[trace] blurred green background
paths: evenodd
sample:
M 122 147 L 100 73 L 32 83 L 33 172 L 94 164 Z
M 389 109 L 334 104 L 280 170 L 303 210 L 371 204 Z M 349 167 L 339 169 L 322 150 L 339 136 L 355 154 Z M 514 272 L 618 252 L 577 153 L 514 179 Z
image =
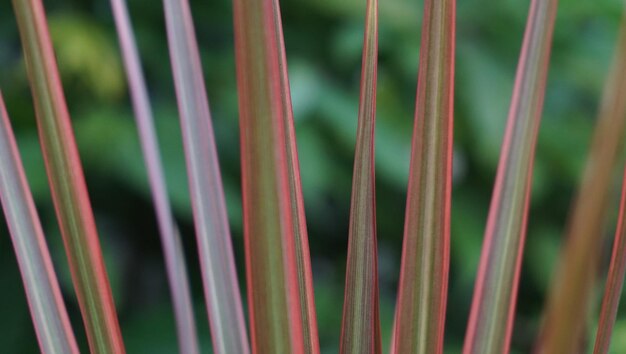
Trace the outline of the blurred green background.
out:
M 107 0 L 44 0 L 67 99 L 73 121 L 128 353 L 176 353 L 177 345 L 160 244 L 109 4 Z M 355 138 L 365 0 L 281 0 L 282 12 L 312 257 L 320 338 L 324 354 L 338 352 L 342 308 L 352 167 Z M 623 2 L 616 0 L 560 0 L 543 120 L 538 142 L 528 234 L 513 340 L 513 353 L 529 353 L 540 322 L 540 313 L 564 230 L 569 207 L 579 183 L 603 85 L 610 63 Z M 446 353 L 460 353 L 480 249 L 529 1 L 515 0 L 460 0 L 458 5 L 451 269 L 446 334 Z M 397 285 L 419 52 L 422 0 L 386 0 L 380 2 L 380 52 L 377 139 L 377 190 L 381 312 L 385 349 L 388 345 Z M 203 299 L 176 105 L 160 0 L 128 0 L 152 97 L 173 206 L 182 231 L 188 260 L 203 353 L 210 353 L 210 340 Z M 192 6 L 218 144 L 241 284 L 245 288 L 243 268 L 238 118 L 234 60 L 231 1 L 225 0 L 192 0 Z M 0 1 L 0 81 L 69 310 L 81 345 L 86 349 L 83 329 L 51 200 L 37 137 L 34 112 L 10 1 Z M 3 219 L 0 223 L 0 348 L 3 353 L 38 353 L 38 349 L 12 247 Z M 613 339 L 613 353 L 626 353 L 626 316 L 619 317 Z M 618 178 L 605 233 L 613 233 L 618 193 Z

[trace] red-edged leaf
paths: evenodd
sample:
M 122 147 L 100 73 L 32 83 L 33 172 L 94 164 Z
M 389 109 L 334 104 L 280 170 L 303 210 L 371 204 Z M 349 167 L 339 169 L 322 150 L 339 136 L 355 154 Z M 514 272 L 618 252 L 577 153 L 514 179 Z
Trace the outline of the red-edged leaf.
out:
M 252 347 L 254 353 L 319 353 L 314 304 L 311 269 L 299 170 L 282 30 L 278 0 L 234 0 L 235 38 L 241 133 L 244 230 Z
M 240 353 L 245 354 L 249 352 L 249 348 L 235 266 L 223 188 L 208 102 L 199 53 L 189 4 L 187 0 L 164 0 L 165 13 L 169 45 L 180 115 L 197 239 L 206 301 L 212 337 L 214 352 L 220 354 Z
M 358 122 L 354 167 L 346 274 L 346 285 L 343 314 L 340 353 L 375 354 L 381 353 L 377 255 L 375 197 L 375 156 L 374 152 L 376 103 L 377 62 L 378 40 L 378 0 L 368 0 L 366 14 Z
M 536 352 L 540 354 L 573 353 L 579 349 L 585 333 L 586 321 L 596 283 L 596 279 L 602 242 L 600 238 L 610 196 L 613 175 L 626 133 L 626 55 L 626 16 L 623 17 L 612 69 L 607 81 L 582 184 L 571 214 L 563 250 L 549 295 L 542 329 L 537 344 Z
M 54 204 L 59 222 L 74 284 L 92 353 L 125 353 L 124 347 L 103 259 L 93 214 L 90 203 L 71 123 L 62 88 L 43 6 L 41 0 L 14 0 L 13 4 L 20 31 L 27 68 L 33 94 L 40 138 Z
M 455 32 L 455 0 L 425 0 L 416 107 L 406 211 L 402 260 L 393 344 L 393 353 L 441 353 L 443 349 L 443 337 L 447 292 L 449 257 L 453 124 Z
M 594 354 L 606 354 L 609 350 L 611 337 L 615 321 L 626 272 L 626 225 L 624 224 L 626 221 L 626 168 L 622 184 L 622 193 L 618 223 L 614 241 L 612 255 L 601 310 L 594 349 Z
M 530 7 L 522 49 L 519 60 L 515 85 L 488 219 L 464 348 L 464 354 L 495 354 L 508 353 L 509 349 L 524 244 L 531 187 L 535 146 L 542 112 L 557 5 L 557 0 L 532 0 Z
M 125 66 L 142 148 L 155 207 L 173 303 L 176 322 L 180 353 L 191 354 L 199 353 L 193 309 L 188 280 L 182 243 L 174 221 L 167 192 L 161 159 L 155 131 L 154 122 L 145 81 L 125 0 L 111 0 L 112 7 Z
M 79 354 L 78 349 L 59 287 L 41 225 L 26 178 L 24 170 L 3 99 L 0 92 L 0 198 L 13 243 L 24 285 L 32 318 L 40 348 L 43 353 L 66 353 Z

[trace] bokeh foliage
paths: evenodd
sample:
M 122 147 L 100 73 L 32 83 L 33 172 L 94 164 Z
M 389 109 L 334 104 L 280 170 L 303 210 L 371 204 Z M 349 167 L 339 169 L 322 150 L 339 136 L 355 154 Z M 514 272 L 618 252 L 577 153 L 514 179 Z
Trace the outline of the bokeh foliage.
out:
M 171 353 L 176 351 L 176 336 L 157 230 L 109 5 L 107 0 L 45 0 L 67 99 L 69 105 L 128 351 L 139 353 Z M 339 341 L 347 243 L 352 165 L 355 142 L 365 0 L 282 0 L 281 4 L 311 248 L 321 346 L 324 353 L 336 353 Z M 613 47 L 623 2 L 618 0 L 560 0 L 544 113 L 538 144 L 526 250 L 512 345 L 514 352 L 528 352 L 536 334 L 545 295 L 573 196 L 578 185 Z M 451 272 L 445 352 L 459 353 L 463 338 L 492 188 L 529 2 L 521 0 L 466 0 L 458 3 L 454 163 L 452 210 Z M 422 0 L 387 0 L 380 3 L 380 44 L 377 134 L 377 207 L 383 348 L 388 347 L 398 277 L 419 51 Z M 186 247 L 203 352 L 210 352 L 209 332 L 205 315 L 178 117 L 167 49 L 162 6 L 158 0 L 128 0 L 153 102 L 172 202 Z M 231 1 L 191 0 L 209 94 L 232 228 L 241 284 L 244 290 L 238 122 Z M 47 184 L 18 34 L 10 2 L 0 2 L 0 81 L 57 270 L 79 341 L 86 344 Z M 3 220 L 0 227 L 0 347 L 6 353 L 38 353 L 37 345 L 10 240 Z M 621 315 L 616 323 L 612 352 L 626 352 L 626 317 Z M 613 234 L 618 192 L 616 183 L 611 215 L 607 216 L 607 235 Z

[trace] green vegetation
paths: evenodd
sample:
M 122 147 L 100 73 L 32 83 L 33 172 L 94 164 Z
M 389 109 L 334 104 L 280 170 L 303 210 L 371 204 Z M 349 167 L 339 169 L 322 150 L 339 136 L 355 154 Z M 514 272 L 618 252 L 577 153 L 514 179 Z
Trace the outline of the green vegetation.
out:
M 169 285 L 153 203 L 109 0 L 57 0 L 44 2 L 58 64 L 126 351 L 130 353 L 175 353 L 179 348 Z M 284 0 L 280 2 L 311 263 L 320 351 L 335 354 L 340 347 L 353 174 L 357 129 L 366 0 Z M 542 318 L 575 197 L 580 186 L 617 40 L 624 3 L 617 0 L 559 1 L 543 110 L 536 148 L 527 229 L 511 343 L 511 353 L 530 353 L 542 328 Z M 444 352 L 454 354 L 462 351 L 486 225 L 528 12 L 529 1 L 466 0 L 457 2 L 454 101 L 454 132 L 449 275 Z M 400 271 L 424 3 L 417 0 L 387 0 L 379 2 L 376 140 L 376 202 L 381 346 L 384 353 L 389 350 Z M 212 347 L 199 260 L 177 100 L 169 54 L 163 4 L 153 0 L 127 0 L 148 87 L 172 209 L 183 243 L 201 353 L 209 353 Z M 209 101 L 244 313 L 249 320 L 245 261 L 238 96 L 232 1 L 191 0 L 191 6 Z M 48 183 L 15 13 L 10 1 L 0 2 L 0 86 L 80 351 L 87 352 L 87 340 Z M 0 217 L 0 347 L 4 353 L 40 353 L 8 229 Z M 600 266 L 582 343 L 591 350 L 617 222 L 623 151 L 608 178 L 608 205 L 597 240 Z M 614 326 L 610 353 L 626 353 L 626 314 L 623 306 Z

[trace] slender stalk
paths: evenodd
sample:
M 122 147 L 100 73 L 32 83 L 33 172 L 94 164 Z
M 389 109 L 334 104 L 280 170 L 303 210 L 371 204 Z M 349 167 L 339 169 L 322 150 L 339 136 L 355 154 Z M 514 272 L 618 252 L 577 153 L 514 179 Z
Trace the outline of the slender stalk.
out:
M 625 223 L 626 219 L 626 168 L 622 184 L 622 192 L 619 217 L 613 247 L 612 255 L 601 310 L 599 323 L 593 354 L 606 354 L 609 350 L 611 337 L 616 317 L 624 281 L 624 277 L 626 273 L 626 227 Z
M 40 222 L 26 177 L 8 115 L 1 93 L 0 94 L 0 198 L 11 236 L 23 281 L 30 310 L 41 352 L 47 354 L 79 353 L 74 334 L 72 330 Z
M 252 348 L 254 353 L 319 353 L 310 261 L 293 120 L 279 5 L 277 0 L 234 0 L 235 38 L 242 152 L 242 169 L 244 228 Z
M 393 353 L 442 353 L 448 279 L 452 162 L 455 35 L 455 0 L 425 0 L 414 129 L 412 144 L 411 166 L 408 189 L 401 271 L 396 316 Z
M 557 0 L 532 0 L 530 7 L 511 105 L 489 214 L 464 348 L 464 354 L 501 354 L 509 351 L 526 230 L 532 180 L 532 174 L 535 148 L 542 112 L 557 5 Z
M 12 0 L 21 35 L 27 69 L 33 94 L 40 138 L 53 199 L 83 319 L 90 347 L 92 353 L 124 353 L 125 351 L 99 241 L 76 144 L 51 42 L 44 10 L 41 0 Z
M 268 31 L 274 33 L 276 40 L 276 48 L 278 56 L 278 63 L 281 91 L 280 95 L 282 106 L 282 116 L 285 133 L 287 158 L 286 162 L 289 185 L 290 208 L 293 232 L 293 253 L 286 256 L 295 258 L 295 268 L 289 269 L 290 277 L 295 275 L 291 272 L 295 269 L 299 305 L 297 306 L 302 323 L 302 343 L 305 353 L 319 353 L 319 344 L 314 299 L 313 283 L 308 238 L 300 173 L 289 83 L 286 56 L 280 12 L 279 0 L 273 0 L 273 19 L 275 23 L 275 30 Z M 276 72 L 272 71 L 272 81 L 274 80 Z M 289 259 L 290 268 L 294 266 Z M 290 290 L 290 294 L 294 294 L 295 290 Z
M 203 79 L 203 73 L 188 0 L 164 0 L 165 14 L 169 45 L 180 114 L 195 225 L 201 265 L 205 296 L 211 330 L 214 353 L 236 353 L 247 354 L 249 349 L 236 271 L 223 189 L 205 85 Z
M 612 68 L 606 85 L 583 181 L 570 217 L 565 243 L 554 279 L 559 279 L 553 283 L 549 292 L 542 330 L 537 343 L 536 352 L 542 354 L 566 354 L 575 353 L 581 342 L 585 331 L 587 314 L 590 308 L 600 254 L 602 226 L 607 209 L 613 172 L 619 156 L 626 132 L 626 54 L 626 10 L 623 17 Z
M 146 85 L 141 66 L 135 39 L 125 0 L 111 0 L 111 2 L 127 76 L 142 148 L 154 202 L 165 260 L 177 326 L 177 333 L 180 352 L 186 354 L 192 354 L 199 353 L 198 341 L 191 297 L 182 243 L 175 224 L 167 192 L 162 163 L 154 125 L 154 121 Z
M 358 354 L 380 354 L 381 349 L 377 255 L 375 197 L 375 128 L 378 34 L 378 0 L 368 0 L 367 4 L 361 78 L 360 98 L 352 191 L 348 252 L 346 270 L 346 284 L 343 315 L 340 353 L 345 354 L 351 353 Z

